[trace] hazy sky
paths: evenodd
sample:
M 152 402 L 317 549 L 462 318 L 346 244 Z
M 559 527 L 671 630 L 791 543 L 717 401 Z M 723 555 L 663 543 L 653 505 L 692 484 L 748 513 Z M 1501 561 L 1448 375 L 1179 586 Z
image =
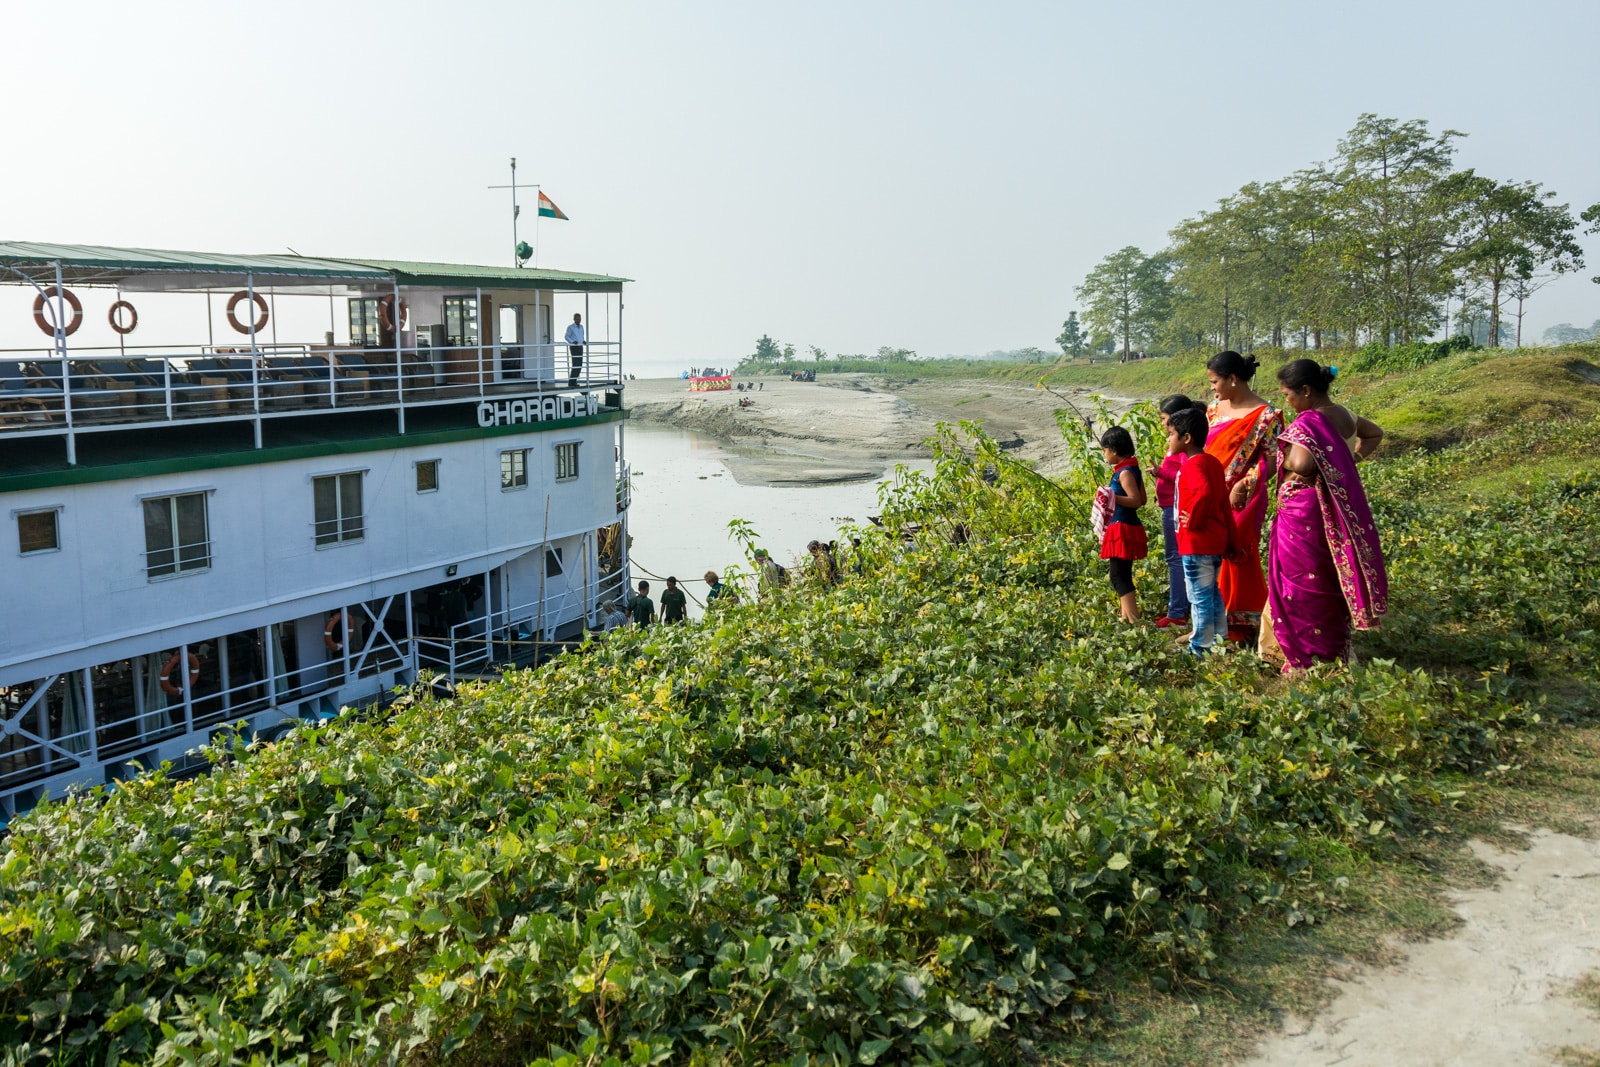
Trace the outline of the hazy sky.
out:
M 0 238 L 207 249 L 506 263 L 511 239 L 503 183 L 511 155 L 572 219 L 541 224 L 541 265 L 630 276 L 625 334 L 630 359 L 701 364 L 733 361 L 762 334 L 839 353 L 903 345 L 931 355 L 1052 344 L 1087 269 L 1126 243 L 1154 251 L 1174 224 L 1254 179 L 1271 179 L 1333 154 L 1337 140 L 1365 110 L 1466 131 L 1458 162 L 1499 178 L 1540 180 L 1577 210 L 1600 199 L 1598 2 L 1296 3 L 830 3 L 276 1 L 269 4 L 78 2 L 68 6 L 0 0 L 5 43 Z M 1556 322 L 1600 319 L 1600 238 L 1588 236 L 1586 272 L 1554 284 L 1530 302 L 1526 337 Z

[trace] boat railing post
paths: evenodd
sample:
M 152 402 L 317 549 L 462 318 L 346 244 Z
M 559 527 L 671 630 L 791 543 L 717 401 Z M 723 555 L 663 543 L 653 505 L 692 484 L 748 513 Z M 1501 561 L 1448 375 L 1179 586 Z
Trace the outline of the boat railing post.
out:
M 392 322 L 394 334 L 394 349 L 396 376 L 398 431 L 402 436 L 406 433 L 405 417 L 404 377 L 401 334 L 402 314 L 397 278 L 393 285 L 393 309 Z
M 169 357 L 163 355 L 162 359 L 163 369 L 163 382 L 166 420 L 170 422 L 173 418 L 174 403 L 173 402 L 171 372 L 171 362 Z
M 181 676 L 185 726 L 185 733 L 192 732 L 194 728 L 193 715 L 193 683 L 192 674 L 188 662 L 190 654 L 190 647 L 187 643 L 183 643 L 178 650 L 178 662 L 177 666 Z
M 55 261 L 56 295 L 55 321 L 53 333 L 55 353 L 60 365 L 62 378 L 64 419 L 67 432 L 66 446 L 68 465 L 76 465 L 76 445 L 71 392 L 71 372 L 65 328 L 65 294 L 62 264 L 59 259 Z
M 251 354 L 251 409 L 254 416 L 253 423 L 254 446 L 259 450 L 262 446 L 262 427 L 260 415 L 259 372 L 261 358 L 256 329 L 258 319 L 255 313 L 255 295 L 253 285 L 253 271 L 248 271 L 247 276 L 248 312 L 250 316 L 250 328 L 249 335 Z
M 330 408 L 337 408 L 337 401 L 335 365 L 335 355 L 331 346 L 325 354 L 328 362 L 329 404 Z
M 482 287 L 476 287 L 475 294 L 474 316 L 476 321 L 477 365 L 478 393 L 481 397 L 485 392 L 483 340 L 483 333 L 485 325 L 482 314 Z
M 98 766 L 99 762 L 97 735 L 96 715 L 91 674 L 91 668 L 87 667 L 81 669 L 80 680 L 83 690 L 86 738 L 85 754 L 92 765 Z

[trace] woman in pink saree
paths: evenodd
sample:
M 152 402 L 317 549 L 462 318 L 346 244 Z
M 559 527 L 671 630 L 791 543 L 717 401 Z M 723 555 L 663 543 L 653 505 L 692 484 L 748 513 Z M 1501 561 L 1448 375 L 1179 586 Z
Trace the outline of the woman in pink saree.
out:
M 1285 670 L 1303 669 L 1321 661 L 1348 660 L 1352 629 L 1375 629 L 1387 607 L 1387 577 L 1378 534 L 1355 463 L 1375 450 L 1382 430 L 1331 401 L 1327 391 L 1337 371 L 1303 358 L 1287 364 L 1277 374 L 1285 399 L 1298 416 L 1279 437 L 1281 476 L 1277 512 L 1271 532 L 1268 574 L 1269 614 L 1272 631 L 1286 661 Z

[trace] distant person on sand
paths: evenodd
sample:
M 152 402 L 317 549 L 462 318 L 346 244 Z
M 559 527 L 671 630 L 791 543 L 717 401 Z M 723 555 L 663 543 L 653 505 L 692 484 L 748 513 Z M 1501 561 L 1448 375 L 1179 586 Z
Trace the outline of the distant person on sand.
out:
M 1139 621 L 1139 613 L 1133 576 L 1133 563 L 1147 556 L 1147 534 L 1136 510 L 1146 502 L 1146 494 L 1131 435 L 1124 427 L 1112 426 L 1101 435 L 1100 440 L 1106 461 L 1112 467 L 1111 478 L 1105 491 L 1111 506 L 1102 538 L 1101 558 L 1107 560 L 1111 583 L 1118 598 L 1123 619 L 1130 623 Z
M 661 621 L 668 624 L 684 622 L 686 618 L 686 597 L 684 591 L 678 587 L 676 576 L 669 576 L 666 580 L 666 588 L 661 595 Z
M 580 313 L 574 313 L 572 324 L 566 328 L 565 339 L 569 349 L 570 362 L 569 379 L 569 388 L 577 385 L 582 369 L 584 352 L 585 334 Z
M 647 625 L 654 621 L 656 613 L 654 602 L 649 598 L 650 586 L 648 581 L 642 580 L 638 584 L 638 592 L 630 604 L 630 613 L 635 624 L 641 626 Z

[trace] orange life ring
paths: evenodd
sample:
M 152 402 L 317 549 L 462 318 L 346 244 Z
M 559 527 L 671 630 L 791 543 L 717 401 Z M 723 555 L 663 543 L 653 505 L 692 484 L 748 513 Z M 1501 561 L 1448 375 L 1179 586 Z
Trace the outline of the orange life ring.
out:
M 341 635 L 347 642 L 349 635 L 349 629 L 345 625 L 345 617 L 343 611 L 333 613 L 328 620 L 324 632 L 324 640 L 328 651 L 342 654 L 344 650 L 344 643 L 335 639 L 336 627 L 343 631 Z
M 240 334 L 260 333 L 265 327 L 268 320 L 268 306 L 264 298 L 258 293 L 252 293 L 246 290 L 240 290 L 231 296 L 226 307 L 226 315 L 231 326 Z M 236 314 L 237 306 L 247 300 L 251 301 L 259 312 L 259 316 L 254 323 L 253 328 L 241 323 Z
M 64 330 L 64 336 L 71 336 L 80 326 L 83 318 L 82 305 L 76 295 L 69 290 L 52 286 L 37 295 L 33 304 L 33 316 L 38 327 L 47 335 L 54 336 L 56 327 L 45 315 L 46 301 L 56 299 L 58 294 L 72 310 L 71 320 Z
M 180 653 L 174 652 L 164 665 L 161 672 L 160 681 L 161 688 L 170 696 L 182 696 L 183 690 L 169 680 L 174 667 L 178 665 L 180 658 Z M 190 667 L 189 676 L 189 686 L 191 693 L 199 678 L 199 661 L 195 653 L 189 652 L 188 657 Z
M 378 304 L 379 321 L 382 328 L 387 331 L 392 331 L 397 328 L 392 314 L 395 298 L 392 293 L 379 299 Z M 408 321 L 408 308 L 406 302 L 402 297 L 399 302 L 399 319 L 398 328 L 403 329 Z
M 124 335 L 130 334 L 136 329 L 138 322 L 138 314 L 136 308 L 128 301 L 121 299 L 112 304 L 108 312 L 108 321 L 112 329 L 119 334 Z M 126 326 L 120 324 L 118 317 L 118 311 L 126 309 L 130 318 Z

